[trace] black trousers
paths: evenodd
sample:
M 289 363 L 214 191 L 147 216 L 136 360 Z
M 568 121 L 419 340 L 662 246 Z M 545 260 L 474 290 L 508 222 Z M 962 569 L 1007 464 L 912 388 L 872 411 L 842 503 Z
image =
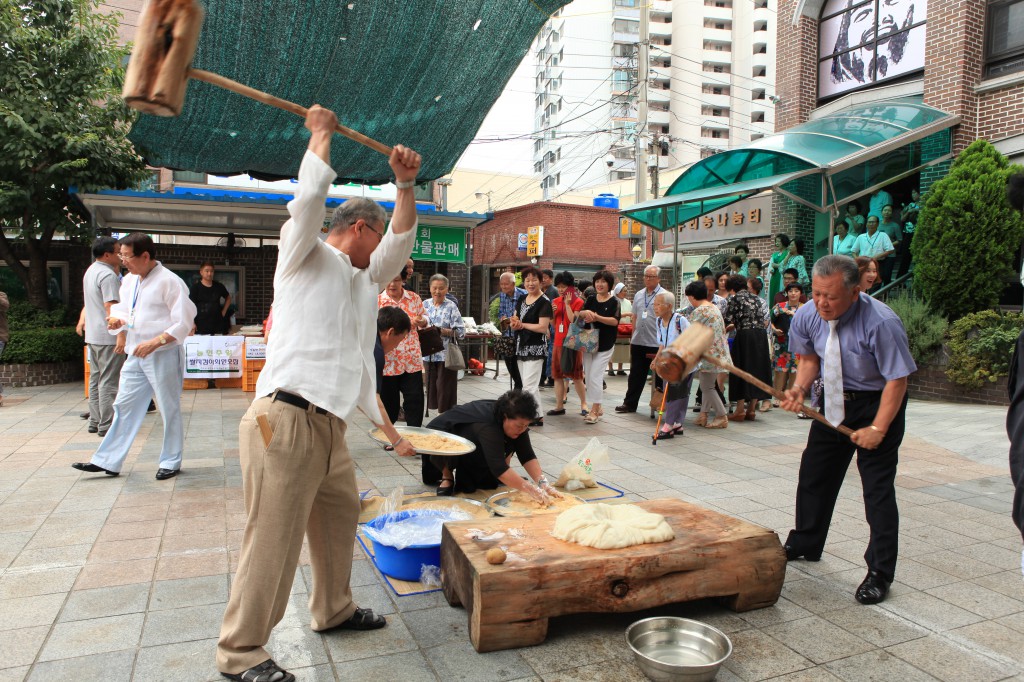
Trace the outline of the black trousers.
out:
M 861 476 L 866 519 L 870 529 L 870 537 L 864 557 L 868 568 L 878 571 L 890 582 L 894 579 L 897 558 L 899 519 L 894 482 L 897 470 L 899 447 L 904 436 L 907 399 L 905 395 L 902 404 L 877 450 L 859 449 L 845 436 L 816 421 L 811 423 L 808 439 L 800 464 L 796 502 L 796 522 L 785 543 L 801 554 L 817 554 L 823 550 L 838 495 L 853 455 L 857 451 L 857 466 Z M 854 430 L 869 426 L 877 413 L 881 398 L 880 394 L 845 401 L 845 418 L 843 424 Z
M 424 412 L 423 372 L 418 372 L 401 374 L 396 376 L 384 376 L 381 385 L 380 397 L 389 418 L 394 424 L 397 419 L 400 407 L 404 410 L 407 426 L 422 427 Z
M 504 363 L 512 381 L 513 389 L 520 390 L 523 388 L 521 375 L 518 368 L 516 355 L 504 357 Z
M 647 381 L 647 378 L 653 358 L 647 356 L 657 353 L 659 347 L 630 344 L 630 367 L 627 386 L 627 391 L 622 404 L 632 410 L 636 410 Z

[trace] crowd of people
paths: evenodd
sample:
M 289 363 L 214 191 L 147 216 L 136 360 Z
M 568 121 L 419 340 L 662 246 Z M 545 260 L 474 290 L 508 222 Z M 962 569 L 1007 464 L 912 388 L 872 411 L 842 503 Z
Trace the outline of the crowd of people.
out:
M 751 258 L 745 244 L 738 247 L 722 273 L 703 268 L 683 290 L 685 303 L 661 285 L 661 269 L 651 264 L 632 298 L 610 270 L 601 269 L 588 281 L 531 267 L 502 274 L 489 312 L 500 333 L 493 347 L 504 360 L 513 387 L 498 399 L 458 403 L 457 347 L 467 330 L 448 279 L 440 272 L 429 276 L 426 301 L 409 284 L 415 268 L 409 257 L 417 223 L 412 190 L 421 159 L 414 151 L 396 144 L 390 159 L 399 193 L 389 228 L 379 204 L 353 198 L 335 210 L 326 239 L 320 239 L 326 191 L 335 176 L 329 165 L 334 113 L 313 106 L 306 119 L 311 134 L 289 220 L 282 228 L 274 285 L 277 322 L 254 401 L 240 424 L 239 439 L 247 518 L 238 567 L 218 642 L 217 667 L 228 679 L 290 679 L 264 649 L 285 605 L 305 534 L 314 574 L 310 603 L 313 630 L 368 630 L 386 626 L 386 618 L 354 604 L 350 587 L 351 551 L 358 512 L 354 468 L 345 440 L 350 414 L 357 408 L 381 429 L 398 456 L 417 454 L 393 423 L 422 426 L 430 409 L 439 413 L 426 426 L 468 438 L 477 448 L 467 456 L 421 457 L 423 479 L 439 496 L 509 485 L 544 503 L 561 495 L 545 477 L 528 430 L 567 415 L 571 386 L 585 424 L 598 424 L 605 416 L 605 372 L 615 376 L 613 350 L 624 331 L 629 337 L 629 367 L 624 398 L 613 410 L 622 415 L 637 412 L 647 385 L 653 383 L 651 408 L 663 416 L 656 441 L 682 436 L 694 382 L 697 386 L 694 425 L 715 430 L 750 421 L 775 406 L 803 415 L 808 397 L 828 423 L 851 428 L 853 436 L 839 436 L 820 421 L 813 422 L 799 473 L 796 522 L 783 547 L 788 560 L 819 561 L 843 475 L 855 453 L 872 452 L 858 458 L 871 534 L 867 554 L 868 574 L 855 593 L 865 605 L 884 600 L 895 573 L 898 521 L 893 484 L 906 404 L 906 377 L 915 370 L 901 322 L 885 305 L 861 293 L 888 279 L 913 236 L 918 198 L 915 191 L 895 219 L 891 197 L 874 195 L 865 220 L 854 203 L 836 233 L 832 255 L 817 260 L 810 274 L 802 241 L 779 234 L 769 259 Z M 192 290 L 157 260 L 155 246 L 148 236 L 134 232 L 123 240 L 97 240 L 80 327 L 93 359 L 89 428 L 106 436 L 90 461 L 71 465 L 82 471 L 118 476 L 154 393 L 165 423 L 157 480 L 180 473 L 183 431 L 178 397 L 182 381 L 182 339 L 191 333 L 226 333 L 232 295 L 214 279 L 213 263 L 203 263 Z M 673 383 L 649 378 L 653 360 L 696 323 L 710 330 L 711 343 L 691 372 Z M 302 324 L 308 300 L 328 303 L 317 327 Z M 554 406 L 546 410 L 542 387 L 554 387 Z M 843 367 L 841 351 L 859 361 Z M 525 474 L 510 467 L 515 455 Z M 813 273 L 814 300 L 807 299 Z
M 877 260 L 878 270 L 877 284 L 887 284 L 909 272 L 911 261 L 911 244 L 915 233 L 921 206 L 920 192 L 915 187 L 897 209 L 893 195 L 881 188 L 869 197 L 867 215 L 861 213 L 861 204 L 856 201 L 846 204 L 844 218 L 836 222 L 836 233 L 833 238 L 832 254 L 854 257 L 869 257 Z

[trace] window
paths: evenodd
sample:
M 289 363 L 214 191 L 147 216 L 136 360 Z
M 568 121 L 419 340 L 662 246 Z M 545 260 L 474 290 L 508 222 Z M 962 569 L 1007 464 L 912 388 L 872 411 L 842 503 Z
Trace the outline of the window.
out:
M 752 73 L 753 77 L 766 77 L 766 66 L 755 66 Z
M 181 183 L 207 184 L 206 173 L 189 171 L 183 171 L 175 170 L 173 173 L 173 179 L 175 183 L 183 182 Z
M 639 34 L 639 21 L 620 19 L 616 19 L 613 23 L 613 31 L 617 33 L 626 33 Z
M 765 120 L 765 112 L 753 112 L 751 115 L 751 123 L 763 123 Z
M 819 23 L 818 98 L 827 98 L 922 70 L 925 63 L 925 38 L 927 2 L 920 0 L 826 0 Z M 995 0 L 992 4 L 1010 4 L 1002 0 Z
M 986 20 L 986 54 L 985 77 L 995 77 L 1024 70 L 1024 0 L 990 0 Z

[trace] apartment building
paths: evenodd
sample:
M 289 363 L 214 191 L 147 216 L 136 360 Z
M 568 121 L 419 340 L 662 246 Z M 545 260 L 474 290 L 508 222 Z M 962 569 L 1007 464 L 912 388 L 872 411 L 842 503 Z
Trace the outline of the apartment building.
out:
M 535 39 L 535 126 L 534 167 L 545 199 L 551 200 L 578 188 L 635 177 L 638 166 L 645 173 L 655 166 L 661 171 L 682 168 L 704 157 L 759 139 L 774 129 L 775 29 L 774 0 L 599 0 L 569 4 L 549 20 Z M 648 11 L 649 68 L 645 84 L 638 69 L 642 11 Z M 638 120 L 640 91 L 646 85 L 648 107 L 646 122 Z M 636 131 L 642 131 L 642 158 L 636 163 Z

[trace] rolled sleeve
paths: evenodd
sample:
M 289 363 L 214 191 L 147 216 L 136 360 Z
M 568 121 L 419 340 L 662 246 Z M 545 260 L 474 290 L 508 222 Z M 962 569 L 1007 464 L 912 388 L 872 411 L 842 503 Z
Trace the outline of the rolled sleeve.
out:
M 819 320 L 813 305 L 804 305 L 798 309 L 791 322 L 789 333 L 789 350 L 799 355 L 818 355 L 813 345 L 813 325 L 815 320 Z
M 418 219 L 411 229 L 401 234 L 395 233 L 390 223 L 380 243 L 371 255 L 368 271 L 373 282 L 378 283 L 382 287 L 399 273 L 404 267 L 412 252 L 418 227 Z

